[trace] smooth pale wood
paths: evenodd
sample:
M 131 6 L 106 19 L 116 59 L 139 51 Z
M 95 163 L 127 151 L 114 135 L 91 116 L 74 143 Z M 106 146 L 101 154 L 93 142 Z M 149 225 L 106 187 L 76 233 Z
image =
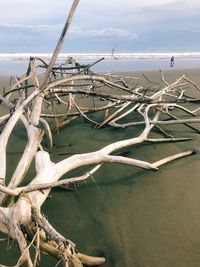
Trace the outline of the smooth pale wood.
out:
M 54 66 L 59 53 L 62 47 L 65 37 L 66 34 L 72 21 L 74 14 L 79 2 L 79 0 L 74 0 L 70 9 L 67 19 L 65 23 L 59 39 L 55 48 L 54 52 L 52 56 L 49 64 L 45 74 L 41 85 L 41 89 L 43 89 L 45 86 L 49 78 L 49 76 L 52 70 L 53 66 Z
M 97 127 L 97 128 L 101 128 L 110 121 L 112 120 L 121 112 L 131 104 L 131 102 L 127 102 L 129 103 L 125 103 L 122 107 L 112 114 L 110 116 L 106 117 L 106 119 L 98 126 Z
M 158 167 L 162 165 L 177 159 L 192 155 L 196 153 L 194 150 L 191 150 L 183 152 L 167 157 L 152 164 L 154 167 Z
M 37 151 L 40 144 L 44 135 L 44 131 L 36 127 L 32 124 L 30 124 L 27 129 L 28 137 L 28 141 L 22 156 L 16 168 L 10 181 L 8 185 L 8 188 L 15 188 L 20 185 L 24 178 L 31 163 L 35 156 L 36 151 Z
M 106 260 L 105 259 L 104 257 L 98 257 L 90 256 L 83 254 L 79 252 L 78 251 L 77 255 L 80 260 L 83 263 L 81 264 L 86 264 L 87 266 L 100 265 L 104 264 Z

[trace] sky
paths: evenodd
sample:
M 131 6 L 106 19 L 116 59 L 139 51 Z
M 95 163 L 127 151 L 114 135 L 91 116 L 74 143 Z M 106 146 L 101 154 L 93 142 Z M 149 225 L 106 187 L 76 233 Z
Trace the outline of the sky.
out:
M 200 51 L 200 18 L 199 14 L 200 6 L 200 0 L 94 0 L 80 0 L 65 40 L 62 52 L 79 53 L 102 53 L 114 51 L 119 53 L 130 52 L 195 52 Z M 21 52 L 36 52 L 41 53 L 53 51 L 65 22 L 71 5 L 73 0 L 0 0 L 0 53 Z

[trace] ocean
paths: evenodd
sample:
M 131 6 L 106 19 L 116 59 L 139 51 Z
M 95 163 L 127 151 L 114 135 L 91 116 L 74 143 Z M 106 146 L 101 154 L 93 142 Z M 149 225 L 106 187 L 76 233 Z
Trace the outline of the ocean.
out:
M 61 53 L 58 58 L 57 65 L 64 63 L 67 58 L 71 55 L 79 64 L 92 64 L 96 61 L 100 59 L 105 58 L 97 64 L 96 64 L 90 69 L 96 72 L 103 72 L 134 71 L 153 70 L 157 70 L 161 69 L 165 70 L 170 69 L 170 59 L 173 55 L 175 59 L 174 69 L 195 68 L 200 67 L 200 52 L 180 53 L 175 53 L 118 53 L 114 54 L 108 53 Z M 30 57 L 38 57 L 44 60 L 48 63 L 51 57 L 52 53 L 0 53 L 0 71 L 4 71 L 18 74 L 22 73 L 26 71 L 28 62 Z

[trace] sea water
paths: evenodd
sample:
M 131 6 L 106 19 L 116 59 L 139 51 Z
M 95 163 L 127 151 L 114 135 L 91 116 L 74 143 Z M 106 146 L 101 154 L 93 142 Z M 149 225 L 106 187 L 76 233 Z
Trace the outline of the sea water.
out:
M 64 63 L 69 56 L 74 58 L 78 63 L 83 64 L 92 64 L 96 61 L 103 58 L 104 59 L 90 68 L 95 72 L 135 71 L 152 70 L 157 70 L 162 69 L 164 70 L 171 69 L 170 62 L 171 56 L 174 56 L 175 60 L 174 69 L 195 68 L 200 68 L 200 52 L 188 53 L 173 53 L 118 53 L 114 54 L 106 53 L 61 53 L 58 58 L 57 63 L 58 65 Z M 0 53 L 0 71 L 4 71 L 11 72 L 18 74 L 25 72 L 27 69 L 27 65 L 30 57 L 38 57 L 44 60 L 48 63 L 51 57 L 52 53 Z M 42 63 L 39 61 L 38 65 Z

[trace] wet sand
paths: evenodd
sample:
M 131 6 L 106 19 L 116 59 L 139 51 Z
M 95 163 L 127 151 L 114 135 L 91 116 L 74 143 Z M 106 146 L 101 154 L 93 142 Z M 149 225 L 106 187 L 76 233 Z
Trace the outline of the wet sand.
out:
M 99 172 L 90 180 L 75 187 L 74 191 L 64 192 L 52 191 L 52 197 L 43 205 L 43 211 L 47 216 L 49 221 L 65 235 L 77 244 L 77 249 L 85 253 L 96 255 L 105 255 L 107 260 L 104 266 L 111 267 L 200 267 L 200 178 L 200 153 L 199 136 L 187 127 L 177 126 L 173 129 L 176 136 L 192 136 L 197 138 L 186 143 L 160 144 L 145 144 L 127 149 L 128 156 L 152 162 L 169 155 L 190 149 L 196 149 L 197 154 L 174 162 L 161 167 L 157 172 L 146 171 L 133 167 L 116 164 L 105 164 Z M 96 150 L 105 145 L 118 140 L 136 136 L 141 129 L 114 130 L 109 128 L 95 130 L 90 124 L 75 122 L 69 127 L 62 130 L 53 137 L 55 145 L 51 151 L 51 158 L 56 162 L 74 153 L 79 153 Z M 8 148 L 8 161 L 11 173 L 23 147 L 26 138 L 21 125 L 10 140 Z M 0 262 L 6 264 L 15 264 L 18 251 L 15 244 L 10 250 L 5 250 L 8 242 L 0 242 Z M 199 70 L 194 70 L 166 71 L 166 80 L 170 82 L 180 77 L 183 73 L 187 73 L 187 77 L 200 84 Z M 144 72 L 148 78 L 155 82 L 161 82 L 160 72 Z M 55 261 L 47 256 L 43 255 L 41 266 L 55 266 Z M 9 79 L 1 75 L 0 80 L 4 79 L 5 86 Z M 144 73 L 133 73 L 130 75 L 139 76 Z M 13 244 L 10 240 L 9 246 Z

